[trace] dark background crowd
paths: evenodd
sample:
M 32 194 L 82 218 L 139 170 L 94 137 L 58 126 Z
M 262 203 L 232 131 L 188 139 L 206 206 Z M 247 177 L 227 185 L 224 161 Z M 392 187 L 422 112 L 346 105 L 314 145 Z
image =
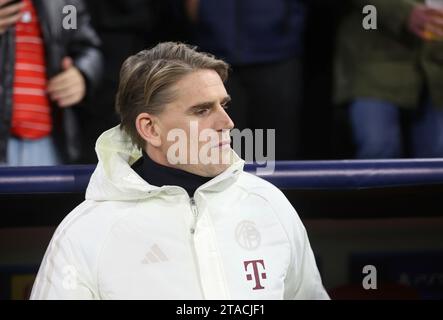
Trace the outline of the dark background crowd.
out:
M 112 1 L 100 0 L 82 1 L 22 0 L 33 4 L 41 20 L 41 12 L 51 11 L 57 2 L 79 6 L 78 29 L 67 31 L 52 42 L 47 40 L 55 33 L 45 34 L 46 29 L 61 28 L 61 20 L 54 19 L 55 26 L 40 26 L 46 54 L 62 42 L 62 53 L 46 65 L 51 109 L 63 109 L 63 115 L 53 115 L 52 136 L 60 137 L 56 124 L 77 134 L 71 142 L 65 138 L 63 147 L 76 145 L 78 150 L 67 150 L 57 163 L 93 163 L 97 161 L 94 150 L 95 141 L 102 132 L 119 123 L 113 106 L 118 84 L 120 66 L 126 57 L 163 41 L 183 41 L 226 60 L 233 68 L 226 86 L 233 99 L 228 112 L 239 129 L 276 129 L 276 160 L 314 159 L 432 157 L 442 157 L 443 151 L 443 9 L 428 1 L 384 0 L 363 1 L 301 0 L 130 0 Z M 60 106 L 56 85 L 50 75 L 69 70 L 70 60 L 83 76 L 86 92 L 79 102 L 67 107 Z M 11 102 L 20 98 L 14 88 L 14 99 L 8 99 L 4 89 L 0 94 L 2 151 L 6 151 L 8 139 L 17 132 L 17 119 L 11 122 Z M 0 78 L 4 87 L 7 73 L 8 42 L 14 43 L 14 23 L 2 31 L 2 20 L 9 16 L 0 9 L 0 39 L 2 46 Z M 362 10 L 369 3 L 377 9 L 376 20 L 377 29 L 364 29 L 362 22 L 367 15 Z M 60 66 L 61 70 L 49 71 L 51 63 Z M 65 114 L 67 110 L 74 114 L 72 122 Z M 96 49 L 102 55 L 95 62 Z M 26 23 L 22 15 L 15 20 Z M 19 139 L 35 139 L 24 136 Z

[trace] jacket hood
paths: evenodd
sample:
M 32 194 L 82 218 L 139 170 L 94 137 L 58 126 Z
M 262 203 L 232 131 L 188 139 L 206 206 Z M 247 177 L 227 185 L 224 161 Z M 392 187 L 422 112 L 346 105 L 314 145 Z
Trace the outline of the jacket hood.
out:
M 119 125 L 104 132 L 97 140 L 95 149 L 99 160 L 97 166 L 92 175 L 86 191 L 86 199 L 99 201 L 108 200 L 124 201 L 144 199 L 162 193 L 182 193 L 181 188 L 174 186 L 164 186 L 160 187 L 152 185 L 147 182 L 136 173 L 131 167 L 142 155 L 141 150 L 136 147 L 128 136 Z M 204 189 L 208 191 L 219 192 L 225 189 L 234 183 L 243 171 L 244 161 L 231 149 L 231 164 L 226 170 L 198 188 L 198 190 Z

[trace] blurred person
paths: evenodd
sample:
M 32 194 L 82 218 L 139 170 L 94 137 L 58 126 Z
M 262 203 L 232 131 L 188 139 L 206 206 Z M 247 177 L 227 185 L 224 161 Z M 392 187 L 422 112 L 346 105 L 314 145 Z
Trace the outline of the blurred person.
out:
M 53 165 L 74 162 L 80 157 L 80 134 L 76 110 L 92 93 L 100 78 L 102 60 L 99 48 L 99 39 L 90 24 L 90 18 L 82 0 L 23 0 L 13 3 L 9 0 L 0 0 L 0 79 L 1 83 L 0 100 L 1 123 L 0 128 L 0 163 L 13 166 L 30 165 Z M 64 6 L 72 5 L 76 10 L 76 28 L 66 30 L 63 26 L 63 19 L 67 16 L 63 12 Z
M 70 213 L 59 226 L 50 242 L 33 287 L 30 299 L 329 299 L 328 295 L 323 287 L 306 231 L 297 213 L 281 191 L 268 182 L 243 171 L 244 163 L 229 146 L 230 132 L 234 125 L 226 110 L 230 98 L 223 84 L 228 74 L 228 65 L 223 61 L 181 43 L 166 42 L 129 57 L 122 65 L 116 103 L 122 124 L 102 133 L 97 142 L 98 165 L 92 176 L 86 192 L 86 200 Z M 171 161 L 171 149 L 174 145 L 169 136 L 175 130 L 183 131 L 184 161 L 177 162 Z M 217 138 L 208 142 L 220 161 L 205 163 L 201 155 L 207 144 L 200 141 L 200 135 L 207 130 Z M 198 124 L 198 138 L 192 134 L 192 123 Z M 198 153 L 198 161 L 188 160 Z
M 361 1 L 357 0 L 349 0 L 346 13 L 342 17 L 337 40 L 335 74 L 335 92 L 337 104 L 348 105 L 349 118 L 356 150 L 356 158 L 395 158 L 407 156 L 420 157 L 443 157 L 443 10 L 428 6 L 424 1 L 396 0 Z M 362 25 L 363 17 L 362 8 L 370 3 L 377 8 L 377 21 L 378 25 L 376 30 L 365 30 Z
M 234 72 L 226 84 L 233 99 L 230 114 L 239 129 L 276 129 L 276 160 L 295 159 L 300 157 L 300 133 L 301 85 L 303 41 L 302 37 L 304 29 L 305 8 L 301 0 L 227 0 L 223 1 L 213 0 L 184 0 L 189 18 L 193 25 L 192 32 L 192 41 L 202 49 L 223 58 L 231 65 Z

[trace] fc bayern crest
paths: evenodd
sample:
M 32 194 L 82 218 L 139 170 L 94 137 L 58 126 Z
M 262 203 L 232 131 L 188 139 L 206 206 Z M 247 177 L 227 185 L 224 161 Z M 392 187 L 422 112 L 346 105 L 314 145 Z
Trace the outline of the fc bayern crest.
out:
M 261 237 L 256 227 L 254 222 L 245 220 L 239 223 L 236 228 L 235 233 L 235 237 L 238 244 L 243 248 L 249 250 L 253 250 L 259 247 L 261 241 Z

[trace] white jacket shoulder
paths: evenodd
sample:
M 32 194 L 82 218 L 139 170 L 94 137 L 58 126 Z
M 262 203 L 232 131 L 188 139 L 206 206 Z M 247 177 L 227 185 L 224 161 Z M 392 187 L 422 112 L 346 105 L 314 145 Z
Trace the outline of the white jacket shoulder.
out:
M 288 222 L 293 225 L 295 218 L 297 223 L 301 223 L 298 216 L 297 212 L 281 190 L 271 183 L 259 177 L 249 173 L 245 172 L 240 176 L 238 183 L 240 188 L 243 188 L 246 192 L 255 194 L 260 196 L 270 203 L 270 205 L 278 216 L 278 218 L 284 221 L 284 225 L 288 226 Z
M 31 299 L 89 299 L 100 298 L 96 287 L 97 281 L 96 277 L 97 273 L 99 253 L 113 225 L 128 213 L 128 205 L 117 202 L 99 202 L 86 200 L 67 215 L 57 228 L 48 247 L 36 278 L 31 295 Z M 121 205 L 126 210 L 118 210 Z

